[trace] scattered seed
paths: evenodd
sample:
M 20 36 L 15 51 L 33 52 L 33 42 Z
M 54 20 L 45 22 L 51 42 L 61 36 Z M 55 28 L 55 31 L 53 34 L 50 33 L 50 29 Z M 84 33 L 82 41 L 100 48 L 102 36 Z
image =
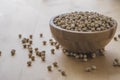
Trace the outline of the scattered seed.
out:
M 0 50 L 0 57 L 2 53 Z
M 94 52 L 92 55 L 92 58 L 96 58 L 96 54 Z
M 35 61 L 35 56 L 31 56 L 31 60 L 34 61 Z
M 30 61 L 28 61 L 27 64 L 28 67 L 33 66 L 31 64 L 33 63 Z
M 14 50 L 13 48 L 11 51 L 11 56 L 14 56 L 16 52 L 15 48 Z
M 118 34 L 118 38 L 120 38 L 120 34 Z
M 91 67 L 88 67 L 84 70 L 87 72 L 91 72 Z
M 114 40 L 117 41 L 117 37 L 114 37 Z
M 35 48 L 35 51 L 38 51 L 38 48 Z
M 114 61 L 118 63 L 119 63 L 119 59 L 115 58 Z
M 43 41 L 43 45 L 46 45 L 47 42 L 45 41 Z
M 27 45 L 25 44 L 24 43 L 23 48 L 27 48 Z
M 83 61 L 86 62 L 89 60 L 86 58 L 84 58 Z
M 44 61 L 45 61 L 45 56 L 41 56 L 41 60 Z
M 65 71 L 61 71 L 61 75 L 63 76 L 67 76 L 66 75 Z
M 32 39 L 33 37 L 34 36 L 30 35 L 29 38 Z
M 41 39 L 43 36 L 42 32 L 40 35 Z
M 92 70 L 96 70 L 97 67 L 94 65 L 92 65 L 91 68 Z
M 20 33 L 19 36 L 20 40 L 22 37 L 22 35 Z
M 54 67 L 58 67 L 58 63 L 56 62 L 54 62 L 53 65 Z
M 55 49 L 51 49 L 51 53 L 54 54 L 55 54 Z
M 34 42 L 30 41 L 28 42 L 31 44 Z
M 59 45 L 54 46 L 57 48 L 55 49 L 59 49 Z
M 52 66 L 48 65 L 50 66 L 47 67 L 48 71 L 52 71 Z
M 32 57 L 32 53 L 30 53 L 28 55 L 30 59 Z
M 114 61 L 113 60 L 113 65 L 114 67 L 118 66 L 118 63 Z

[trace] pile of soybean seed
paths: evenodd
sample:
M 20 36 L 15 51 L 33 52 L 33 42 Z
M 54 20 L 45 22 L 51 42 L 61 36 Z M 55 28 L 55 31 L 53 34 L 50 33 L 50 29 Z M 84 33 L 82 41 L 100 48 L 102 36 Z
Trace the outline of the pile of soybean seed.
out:
M 54 24 L 61 28 L 68 30 L 74 31 L 85 32 L 90 32 L 101 31 L 106 30 L 114 26 L 115 24 L 115 22 L 111 17 L 105 16 L 96 12 L 89 12 L 85 11 L 87 12 L 76 12 L 66 13 L 58 16 L 53 20 Z

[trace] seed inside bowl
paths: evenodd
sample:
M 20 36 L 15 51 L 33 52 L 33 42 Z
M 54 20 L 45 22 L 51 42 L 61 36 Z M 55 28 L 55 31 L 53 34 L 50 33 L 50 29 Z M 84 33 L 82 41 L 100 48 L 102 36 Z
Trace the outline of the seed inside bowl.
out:
M 57 16 L 53 21 L 54 24 L 59 27 L 65 29 L 73 31 L 89 32 L 101 31 L 106 30 L 114 26 L 115 22 L 111 17 L 105 16 L 96 12 L 70 12 L 72 13 L 67 13 Z

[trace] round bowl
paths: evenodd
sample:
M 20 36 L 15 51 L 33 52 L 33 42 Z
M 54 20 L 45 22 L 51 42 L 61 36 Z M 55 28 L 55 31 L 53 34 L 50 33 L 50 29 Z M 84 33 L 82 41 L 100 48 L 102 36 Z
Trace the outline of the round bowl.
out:
M 54 17 L 50 20 L 49 25 L 50 25 L 50 29 L 55 40 L 64 48 L 70 51 L 75 52 L 82 52 L 84 53 L 89 52 L 93 52 L 99 49 L 101 49 L 105 48 L 106 45 L 110 42 L 114 35 L 116 31 L 117 26 L 117 22 L 114 20 L 115 21 L 115 25 L 112 27 L 108 29 L 103 31 L 87 32 L 82 32 L 72 31 L 60 28 L 60 27 L 55 25 L 53 22 L 54 18 L 55 18 L 58 16 Z

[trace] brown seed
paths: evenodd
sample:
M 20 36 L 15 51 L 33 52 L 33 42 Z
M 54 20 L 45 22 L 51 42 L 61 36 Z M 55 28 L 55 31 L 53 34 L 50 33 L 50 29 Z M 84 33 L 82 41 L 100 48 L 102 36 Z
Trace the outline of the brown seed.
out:
M 54 67 L 58 67 L 58 66 L 57 62 L 54 62 L 53 65 Z
M 32 57 L 32 53 L 30 53 L 28 55 L 30 59 Z
M 32 44 L 34 42 L 30 41 L 29 40 L 29 44 Z
M 43 45 L 46 45 L 47 42 L 45 41 L 43 41 Z
M 33 49 L 36 51 L 38 51 L 38 48 Z
M 114 40 L 117 41 L 117 37 L 114 37 Z
M 31 45 L 27 45 L 29 49 L 31 46 Z
M 29 49 L 29 53 L 33 53 L 33 50 L 31 49 Z
M 45 53 L 41 53 L 41 56 L 45 56 Z
M 27 45 L 25 44 L 24 43 L 23 48 L 27 48 Z
M 28 67 L 30 67 L 32 63 L 33 62 L 29 61 L 27 63 Z
M 21 42 L 22 42 L 23 45 L 25 42 L 24 38 Z
M 120 34 L 118 34 L 118 38 L 120 38 Z
M 52 71 L 52 66 L 48 65 L 50 66 L 47 67 L 48 71 Z
M 41 60 L 44 61 L 45 61 L 45 56 L 41 56 Z
M 20 40 L 22 37 L 22 35 L 20 33 L 19 36 Z
M 51 45 L 54 45 L 54 42 L 50 42 Z
M 54 46 L 57 48 L 55 49 L 59 49 L 59 45 Z
M 29 41 L 29 39 L 26 39 L 26 43 L 30 42 Z
M 11 56 L 14 56 L 16 52 L 15 48 L 14 50 L 13 48 L 11 51 Z
M 63 76 L 67 76 L 66 75 L 65 71 L 61 71 L 61 75 Z
M 43 34 L 41 32 L 40 37 L 43 37 Z
M 46 51 L 41 51 L 41 53 L 46 53 Z
M 54 41 L 52 40 L 54 39 L 49 39 L 50 42 Z
M 54 54 L 55 54 L 55 49 L 51 49 L 51 53 Z
M 32 39 L 33 37 L 34 36 L 30 35 L 29 38 Z
M 31 60 L 34 61 L 35 61 L 35 56 L 31 56 Z
M 2 53 L 0 50 L 0 57 Z

